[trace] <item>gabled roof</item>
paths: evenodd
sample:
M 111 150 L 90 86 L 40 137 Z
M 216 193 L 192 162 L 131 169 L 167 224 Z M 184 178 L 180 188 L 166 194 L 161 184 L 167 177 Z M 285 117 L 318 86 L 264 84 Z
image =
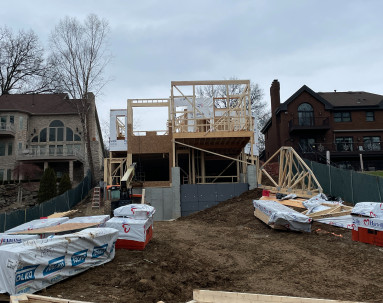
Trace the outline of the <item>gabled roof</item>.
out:
M 292 96 L 279 106 L 279 107 L 276 112 L 277 113 L 280 111 L 285 111 L 287 110 L 287 106 L 292 102 L 301 94 L 304 92 L 306 92 L 319 101 L 325 105 L 325 109 L 332 109 L 332 104 L 325 99 L 320 95 L 317 93 L 316 93 L 306 85 L 303 85 L 299 90 L 295 92 Z
M 8 94 L 0 96 L 0 111 L 10 111 L 23 112 L 28 113 L 33 115 L 66 114 L 78 114 L 75 106 L 73 103 L 74 100 L 69 100 L 67 94 L 62 93 L 60 94 Z
M 374 106 L 378 106 L 383 107 L 383 96 L 381 95 L 374 94 L 361 91 L 356 91 L 354 92 L 350 91 L 348 92 L 318 92 L 317 94 L 326 99 L 334 107 L 355 107 Z

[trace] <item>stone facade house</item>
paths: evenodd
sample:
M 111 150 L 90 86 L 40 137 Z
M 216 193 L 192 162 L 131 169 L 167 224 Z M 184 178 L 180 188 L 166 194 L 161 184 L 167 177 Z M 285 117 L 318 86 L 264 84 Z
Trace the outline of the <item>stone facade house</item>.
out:
M 270 89 L 272 117 L 261 131 L 265 136 L 265 144 L 264 159 L 268 159 L 282 146 L 291 146 L 304 158 L 326 163 L 326 154 L 330 156 L 330 161 L 342 168 L 353 168 L 358 170 L 362 168 L 372 170 L 383 169 L 383 149 L 381 143 L 383 136 L 383 96 L 376 94 L 361 91 L 333 92 L 315 92 L 307 86 L 303 86 L 284 102 L 280 103 L 280 84 L 278 80 L 274 80 Z
M 31 178 L 31 170 L 40 171 L 40 176 L 45 168 L 52 167 L 59 179 L 65 173 L 69 173 L 70 179 L 75 182 L 80 182 L 89 168 L 81 123 L 76 107 L 77 100 L 69 99 L 67 94 L 15 94 L 0 96 L 0 181 L 21 180 Z M 90 109 L 88 115 L 92 153 L 96 178 L 101 178 L 103 168 L 104 148 L 94 95 L 90 92 L 87 99 L 90 105 Z

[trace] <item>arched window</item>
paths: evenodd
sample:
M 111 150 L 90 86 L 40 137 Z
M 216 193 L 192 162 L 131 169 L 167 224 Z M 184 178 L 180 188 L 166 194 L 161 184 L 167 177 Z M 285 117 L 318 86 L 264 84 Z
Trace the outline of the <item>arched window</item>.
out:
M 81 139 L 79 135 L 75 134 L 74 137 L 74 141 L 81 141 Z
M 55 120 L 51 122 L 49 126 L 49 141 L 51 142 L 60 141 L 64 141 L 64 125 L 62 121 L 58 120 Z
M 58 120 L 55 120 L 50 123 L 49 127 L 63 127 L 64 125 L 62 121 Z
M 66 128 L 66 141 L 73 141 L 73 132 L 71 128 L 67 127 Z
M 313 107 L 308 103 L 303 103 L 299 105 L 298 110 L 298 115 L 299 125 L 302 126 L 314 126 L 314 116 Z
M 45 128 L 40 131 L 40 135 L 38 136 L 40 136 L 40 140 L 38 141 L 42 142 L 46 142 L 47 140 L 47 128 Z

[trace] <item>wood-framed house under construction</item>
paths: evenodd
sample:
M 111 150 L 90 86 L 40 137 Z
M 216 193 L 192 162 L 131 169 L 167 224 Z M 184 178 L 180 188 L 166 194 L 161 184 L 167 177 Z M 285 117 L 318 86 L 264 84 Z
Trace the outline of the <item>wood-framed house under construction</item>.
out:
M 137 179 L 142 181 L 145 188 L 158 187 L 164 188 L 178 186 L 179 196 L 182 211 L 182 200 L 186 194 L 182 196 L 182 189 L 194 189 L 193 185 L 205 185 L 204 190 L 212 185 L 210 192 L 217 189 L 218 184 L 223 184 L 227 189 L 227 184 L 246 184 L 245 191 L 248 187 L 248 165 L 252 166 L 253 184 L 256 185 L 254 152 L 256 148 L 254 132 L 254 119 L 251 109 L 250 80 L 225 80 L 221 81 L 171 81 L 171 93 L 170 98 L 160 99 L 129 99 L 127 103 L 127 111 L 119 110 L 111 111 L 111 149 L 109 159 L 105 159 L 105 181 L 109 184 L 118 183 L 126 168 L 133 162 L 137 163 L 136 171 Z M 157 131 L 136 132 L 133 128 L 134 109 L 140 107 L 167 107 L 168 118 L 165 130 Z M 233 192 L 227 195 L 231 197 L 241 193 L 233 188 Z M 172 213 L 171 218 L 181 215 Z M 196 210 L 202 208 L 198 206 Z

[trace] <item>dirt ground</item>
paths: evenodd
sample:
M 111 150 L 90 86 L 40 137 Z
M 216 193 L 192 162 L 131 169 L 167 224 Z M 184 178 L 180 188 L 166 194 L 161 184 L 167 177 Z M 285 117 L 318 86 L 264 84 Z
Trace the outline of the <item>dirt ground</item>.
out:
M 253 190 L 214 207 L 174 221 L 164 222 L 155 222 L 153 238 L 144 251 L 117 250 L 114 260 L 102 266 L 94 268 L 50 287 L 40 294 L 71 299 L 98 302 L 157 302 L 161 300 L 167 303 L 174 302 L 186 302 L 192 299 L 192 289 L 203 289 L 233 291 L 266 294 L 372 302 L 382 302 L 381 287 L 383 280 L 382 274 L 383 248 L 352 241 L 350 231 L 314 222 L 311 233 L 288 232 L 273 230 L 253 216 L 252 200 L 260 197 L 261 190 Z M 87 205 L 82 205 L 80 215 L 84 215 Z

